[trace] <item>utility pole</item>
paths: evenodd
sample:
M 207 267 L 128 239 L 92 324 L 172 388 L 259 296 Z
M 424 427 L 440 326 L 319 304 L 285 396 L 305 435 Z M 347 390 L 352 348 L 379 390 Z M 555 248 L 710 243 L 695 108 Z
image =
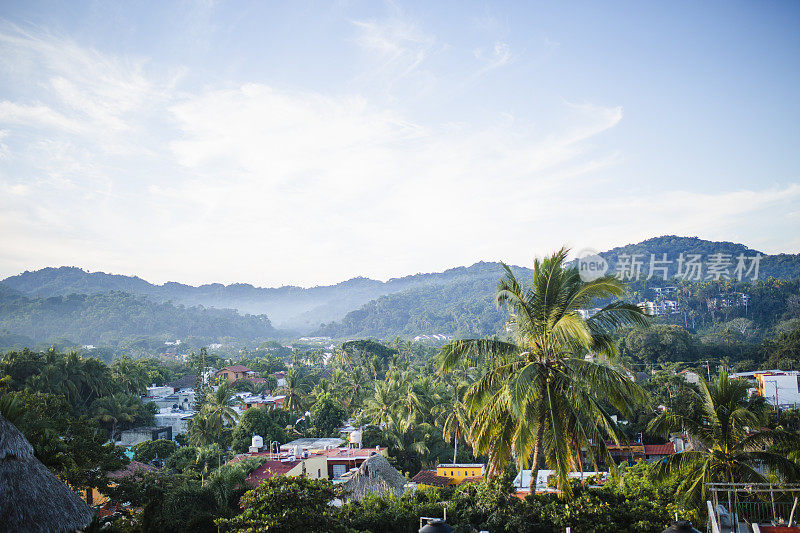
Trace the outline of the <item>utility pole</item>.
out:
M 705 362 L 707 369 L 707 378 L 709 382 L 711 381 L 710 372 L 709 360 L 706 360 Z
M 776 411 L 779 411 L 778 392 L 778 384 L 777 380 L 774 380 L 773 383 L 775 387 L 775 405 Z

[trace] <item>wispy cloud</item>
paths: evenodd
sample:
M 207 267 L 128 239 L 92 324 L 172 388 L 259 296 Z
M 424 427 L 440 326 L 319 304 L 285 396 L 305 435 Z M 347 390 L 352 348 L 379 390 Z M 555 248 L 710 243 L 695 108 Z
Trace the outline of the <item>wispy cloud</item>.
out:
M 482 65 L 472 76 L 473 79 L 477 78 L 496 68 L 504 66 L 510 63 L 513 59 L 510 47 L 507 43 L 500 41 L 496 41 L 490 52 L 480 48 L 475 49 L 473 53 L 475 57 Z
M 436 50 L 436 41 L 434 37 L 423 32 L 419 25 L 399 15 L 385 20 L 357 20 L 351 21 L 357 31 L 355 39 L 356 43 L 373 58 L 373 65 L 365 75 L 370 78 L 384 79 L 390 88 L 397 82 L 417 72 L 423 64 Z
M 772 209 L 780 217 L 787 199 L 797 199 L 797 187 L 699 194 L 671 190 L 656 198 L 643 194 L 616 194 L 603 187 L 604 180 L 624 155 L 600 142 L 623 121 L 623 107 L 564 102 L 554 107 L 546 126 L 508 113 L 487 113 L 483 119 L 452 124 L 415 118 L 379 98 L 363 94 L 333 94 L 242 80 L 195 88 L 181 86 L 180 68 L 155 71 L 147 60 L 103 53 L 41 30 L 2 26 L 0 30 L 0 79 L 7 88 L 0 100 L 0 269 L 6 274 L 47 265 L 69 264 L 142 275 L 156 281 L 248 281 L 264 285 L 331 282 L 359 274 L 385 277 L 490 259 L 526 262 L 534 253 L 558 246 L 565 239 L 601 240 L 611 234 L 627 239 L 641 232 L 691 232 L 695 227 L 735 228 L 737 218 L 756 209 Z M 358 43 L 376 57 L 389 80 L 418 71 L 436 47 L 436 40 L 407 23 L 358 21 Z M 509 64 L 515 56 L 501 41 L 479 58 L 491 69 Z

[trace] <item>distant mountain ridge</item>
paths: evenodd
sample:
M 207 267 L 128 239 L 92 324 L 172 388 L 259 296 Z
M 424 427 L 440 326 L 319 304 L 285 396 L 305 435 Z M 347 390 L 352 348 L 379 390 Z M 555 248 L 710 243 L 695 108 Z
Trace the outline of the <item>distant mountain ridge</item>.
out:
M 342 318 L 350 311 L 376 298 L 414 287 L 446 285 L 460 278 L 481 278 L 495 274 L 499 264 L 479 262 L 469 267 L 457 267 L 440 273 L 418 274 L 393 279 L 383 282 L 362 277 L 353 278 L 334 285 L 305 288 L 290 286 L 275 288 L 262 288 L 240 283 L 225 285 L 216 283 L 194 286 L 173 282 L 156 285 L 137 277 L 86 271 L 76 267 L 50 267 L 35 271 L 28 271 L 5 279 L 0 284 L 31 297 L 65 296 L 72 294 L 91 294 L 120 291 L 147 297 L 156 302 L 171 302 L 185 305 L 237 309 L 240 313 L 265 314 L 278 328 L 308 331 L 316 328 L 322 323 Z
M 246 284 L 207 284 L 196 287 L 175 282 L 154 285 L 138 277 L 89 272 L 73 267 L 47 268 L 10 277 L 0 282 L 0 286 L 15 290 L 29 297 L 45 297 L 103 293 L 121 291 L 145 297 L 157 303 L 168 302 L 185 305 L 235 309 L 242 313 L 267 316 L 276 327 L 303 333 L 315 333 L 334 337 L 351 336 L 388 336 L 464 332 L 478 334 L 502 325 L 503 315 L 494 310 L 491 297 L 498 278 L 502 273 L 499 263 L 480 262 L 468 267 L 458 267 L 438 273 L 417 274 L 389 280 L 385 282 L 359 277 L 333 285 L 308 288 L 289 286 L 277 288 L 261 288 Z M 608 261 L 612 273 L 620 254 L 642 254 L 648 261 L 651 254 L 666 255 L 675 261 L 680 253 L 705 255 L 713 253 L 754 255 L 760 252 L 741 244 L 703 240 L 696 237 L 662 236 L 599 253 Z M 800 278 L 800 254 L 761 255 L 760 278 L 771 276 L 784 279 Z M 516 267 L 523 275 L 527 269 Z

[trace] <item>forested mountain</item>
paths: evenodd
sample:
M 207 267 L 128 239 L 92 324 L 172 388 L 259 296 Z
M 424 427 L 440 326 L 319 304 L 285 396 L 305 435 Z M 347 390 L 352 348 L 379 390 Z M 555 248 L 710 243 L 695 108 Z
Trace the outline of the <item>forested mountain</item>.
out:
M 173 302 L 187 305 L 235 309 L 242 313 L 265 314 L 280 328 L 307 332 L 317 328 L 322 323 L 340 319 L 349 312 L 379 297 L 412 288 L 447 286 L 465 279 L 496 279 L 499 275 L 499 263 L 480 263 L 467 267 L 453 268 L 440 273 L 418 274 L 389 280 L 385 282 L 359 277 L 333 285 L 308 288 L 289 286 L 277 288 L 260 288 L 247 284 L 207 284 L 196 287 L 173 282 L 157 285 L 151 284 L 139 278 L 96 272 L 92 273 L 73 267 L 47 268 L 10 277 L 2 281 L 0 285 L 16 290 L 30 297 L 45 297 L 123 291 L 146 297 L 156 302 Z
M 502 325 L 503 314 L 495 310 L 492 300 L 495 285 L 502 272 L 499 263 L 481 262 L 468 267 L 453 268 L 440 273 L 418 274 L 381 282 L 365 278 L 355 278 L 335 285 L 304 288 L 289 286 L 277 288 L 261 288 L 246 284 L 207 284 L 198 287 L 172 282 L 157 286 L 139 278 L 98 272 L 92 273 L 73 267 L 48 268 L 11 277 L 1 282 L 0 286 L 17 291 L 35 302 L 46 302 L 57 296 L 64 306 L 73 294 L 91 295 L 122 291 L 148 300 L 118 295 L 111 299 L 118 304 L 133 305 L 130 312 L 136 317 L 141 307 L 171 302 L 184 305 L 236 310 L 240 313 L 264 314 L 281 329 L 335 337 L 373 336 L 378 338 L 405 337 L 427 334 L 469 335 L 497 333 Z M 663 236 L 600 253 L 614 273 L 621 254 L 636 255 L 643 264 L 642 277 L 646 276 L 651 254 L 671 261 L 669 273 L 674 274 L 680 254 L 700 254 L 705 262 L 711 254 L 725 254 L 730 257 L 732 273 L 738 255 L 752 257 L 760 253 L 741 244 L 709 241 L 693 237 Z M 676 318 L 697 327 L 716 311 L 707 304 L 713 293 L 721 298 L 732 291 L 740 291 L 729 285 L 707 287 L 693 297 L 693 289 L 686 289 L 686 314 Z M 763 280 L 771 276 L 785 280 L 800 278 L 800 254 L 763 256 L 759 268 L 759 279 Z M 639 301 L 653 298 L 652 287 L 668 284 L 660 279 L 643 280 L 631 282 L 631 299 Z M 12 335 L 30 335 L 21 329 L 25 321 L 16 319 L 3 326 Z M 84 298 L 88 313 L 103 298 Z M 227 333 L 230 337 L 246 336 L 249 329 L 231 325 L 238 333 Z M 223 310 L 221 315 L 232 321 L 236 314 Z M 527 269 L 516 267 L 521 279 L 526 279 Z M 209 309 L 195 311 L 207 317 L 214 313 Z M 130 322 L 125 331 L 136 331 L 135 320 Z M 174 306 L 178 313 L 192 313 L 189 309 Z M 226 333 L 203 329 L 211 336 Z M 159 316 L 172 323 L 163 311 Z M 264 335 L 260 329 L 252 334 Z M 704 278 L 699 286 L 707 283 Z
M 118 291 L 102 293 L 30 298 L 15 290 L 0 286 L 0 347 L 5 348 L 34 346 L 38 343 L 58 342 L 65 345 L 85 344 L 109 346 L 116 346 L 122 343 L 164 347 L 164 341 L 196 339 L 200 345 L 228 340 L 251 341 L 275 337 L 277 333 L 265 315 L 241 315 L 234 310 L 184 306 L 167 303 L 155 303 L 144 297 Z
M 630 293 L 627 299 L 632 302 L 663 299 L 652 289 L 669 285 L 679 285 L 680 294 L 667 297 L 679 300 L 681 312 L 660 318 L 663 322 L 680 324 L 693 330 L 709 327 L 720 321 L 741 317 L 753 319 L 763 331 L 781 321 L 791 305 L 790 298 L 798 298 L 798 284 L 787 281 L 800 279 L 800 254 L 766 255 L 740 244 L 708 241 L 693 237 L 664 236 L 599 253 L 608 263 L 609 273 L 615 274 L 620 255 L 636 256 L 642 262 L 641 279 L 629 282 Z M 461 279 L 441 288 L 411 289 L 379 298 L 346 315 L 341 321 L 323 326 L 315 334 L 351 338 L 367 336 L 387 338 L 425 334 L 443 334 L 456 336 L 487 335 L 498 333 L 501 329 L 505 315 L 494 308 L 493 301 L 494 288 L 501 272 L 498 264 L 487 264 L 489 276 L 480 280 Z M 758 277 L 754 282 L 742 283 L 721 280 L 717 282 L 707 280 L 705 270 L 701 271 L 700 281 L 694 282 L 656 277 L 646 281 L 651 253 L 659 260 L 667 256 L 669 276 L 675 276 L 679 256 L 700 255 L 705 267 L 711 254 L 723 254 L 730 257 L 730 274 L 734 274 L 737 257 L 742 254 L 749 259 L 761 253 Z M 741 293 L 749 297 L 748 306 L 739 305 Z M 525 269 L 520 269 L 520 279 L 525 279 Z

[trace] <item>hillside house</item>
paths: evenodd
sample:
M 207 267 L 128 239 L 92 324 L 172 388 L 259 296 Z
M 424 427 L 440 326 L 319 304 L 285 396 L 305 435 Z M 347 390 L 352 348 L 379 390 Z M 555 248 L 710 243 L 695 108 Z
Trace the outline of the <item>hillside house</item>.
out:
M 224 376 L 228 383 L 231 384 L 238 380 L 257 377 L 257 373 L 242 365 L 232 365 L 220 369 L 215 372 L 215 376 Z

